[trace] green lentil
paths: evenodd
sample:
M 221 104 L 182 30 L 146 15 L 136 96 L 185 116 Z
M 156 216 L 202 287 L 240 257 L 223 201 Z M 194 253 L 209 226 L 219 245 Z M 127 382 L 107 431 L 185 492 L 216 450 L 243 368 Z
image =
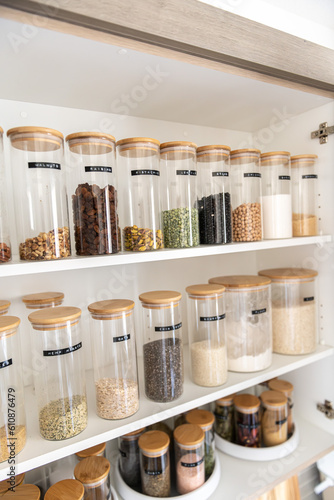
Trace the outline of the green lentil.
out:
M 80 395 L 76 395 L 71 398 L 61 398 L 50 402 L 42 408 L 39 414 L 39 426 L 42 437 L 48 440 L 63 440 L 74 436 L 80 433 L 86 428 L 88 415 L 87 412 L 87 403 L 86 398 Z
M 162 212 L 163 222 L 164 238 L 165 248 L 186 248 L 199 245 L 199 233 L 198 212 L 197 208 L 178 208 L 176 209 L 167 210 Z

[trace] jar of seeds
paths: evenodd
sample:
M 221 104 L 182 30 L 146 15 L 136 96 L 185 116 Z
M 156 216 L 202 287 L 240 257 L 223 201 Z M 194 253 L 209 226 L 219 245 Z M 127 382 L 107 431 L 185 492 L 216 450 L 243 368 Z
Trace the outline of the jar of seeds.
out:
M 76 465 L 74 471 L 75 479 L 81 482 L 84 487 L 84 500 L 113 500 L 113 496 L 110 489 L 110 462 L 104 457 L 95 456 L 93 457 L 85 458 Z
M 134 302 L 130 300 L 115 299 L 96 302 L 88 306 L 91 316 L 91 327 L 96 398 L 96 410 L 99 417 L 112 420 L 126 418 L 136 413 L 139 408 L 139 397 L 137 377 L 137 368 L 135 335 L 133 319 Z
M 317 185 L 318 181 L 318 173 L 317 162 L 318 156 L 314 154 L 304 154 L 291 157 L 292 191 L 292 217 L 293 237 L 308 236 L 314 236 L 318 234 L 318 189 Z
M 169 497 L 171 485 L 169 448 L 170 440 L 167 434 L 162 431 L 153 430 L 146 432 L 140 436 L 138 443 L 140 452 L 140 462 L 141 476 L 142 492 L 146 495 L 153 497 Z
M 133 488 L 139 488 L 141 484 L 141 480 L 140 461 L 138 440 L 145 430 L 145 428 L 142 428 L 122 436 L 118 438 L 119 458 L 119 467 L 121 475 L 127 485 Z
M 89 457 L 98 456 L 105 457 L 105 455 L 106 443 L 101 443 L 101 444 L 88 448 L 76 453 L 75 456 L 78 461 L 80 461 L 84 459 Z
M 205 481 L 211 476 L 215 465 L 215 447 L 214 424 L 215 419 L 212 412 L 205 410 L 199 410 L 195 409 L 188 412 L 186 416 L 186 423 L 191 424 L 198 425 L 203 431 L 205 435 L 204 442 L 205 473 Z
M 260 399 L 253 395 L 249 394 L 241 394 L 234 396 L 233 401 L 235 410 L 235 414 L 234 418 L 235 422 L 235 430 L 236 444 L 247 447 L 258 448 L 261 444 L 260 404 Z
M 0 316 L 7 314 L 10 306 L 11 304 L 11 302 L 7 300 L 0 300 Z
M 278 379 L 274 379 L 269 381 L 268 386 L 269 389 L 275 391 L 280 392 L 286 396 L 288 400 L 288 436 L 290 437 L 293 433 L 294 429 L 293 408 L 294 405 L 293 400 L 293 395 L 294 385 L 289 382 L 285 380 Z
M 44 497 L 44 500 L 82 500 L 84 497 L 84 488 L 81 482 L 75 479 L 66 479 L 58 482 L 50 487 L 47 491 Z
M 162 175 L 163 186 L 162 199 L 162 209 L 163 229 L 166 248 L 185 248 L 199 245 L 199 223 L 198 218 L 197 195 L 196 144 L 184 141 L 177 142 L 169 142 L 161 144 L 160 149 L 160 160 Z
M 186 494 L 198 488 L 204 484 L 205 480 L 204 451 L 204 441 L 205 435 L 203 430 L 198 425 L 190 424 L 185 424 L 178 427 L 174 430 L 175 461 L 176 473 L 176 480 L 177 492 L 181 495 Z
M 230 442 L 234 442 L 234 410 L 233 399 L 236 394 L 232 394 L 216 401 L 215 406 L 215 431 L 217 435 L 226 440 Z
M 287 440 L 288 434 L 288 401 L 286 396 L 282 393 L 277 391 L 269 390 L 262 393 L 260 397 L 262 405 L 261 428 L 263 445 L 269 447 L 278 445 L 283 443 Z
M 152 291 L 140 295 L 139 298 L 142 304 L 144 336 L 144 344 L 143 348 L 144 366 L 145 392 L 147 397 L 152 400 L 158 402 L 169 402 L 175 400 L 181 396 L 183 391 L 183 354 L 182 331 L 182 323 L 180 305 L 181 293 L 173 291 Z
M 32 326 L 32 338 L 39 364 L 40 370 L 34 373 L 35 386 L 39 413 L 39 427 L 42 437 L 48 440 L 62 440 L 75 436 L 84 430 L 87 425 L 87 401 L 86 397 L 84 364 L 80 323 L 81 310 L 76 307 L 58 306 L 60 307 L 51 307 L 32 312 L 28 318 Z
M 10 261 L 12 256 L 11 247 L 9 227 L 9 223 L 7 209 L 8 205 L 7 201 L 7 197 L 6 178 L 4 162 L 3 145 L 3 130 L 0 126 L 0 187 L 1 191 L 0 202 L 0 264 Z

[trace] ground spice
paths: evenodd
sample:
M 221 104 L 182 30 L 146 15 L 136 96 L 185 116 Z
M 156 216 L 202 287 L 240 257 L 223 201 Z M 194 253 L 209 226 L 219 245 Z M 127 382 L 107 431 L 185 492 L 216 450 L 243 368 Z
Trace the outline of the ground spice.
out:
M 279 445 L 287 440 L 288 433 L 286 412 L 279 411 L 278 409 L 273 409 L 263 408 L 263 412 L 261 420 L 262 437 L 264 446 L 268 446 L 267 447 Z
M 292 215 L 293 237 L 308 236 L 313 236 L 318 234 L 317 221 L 317 217 L 314 215 L 301 214 L 293 213 Z
M 164 242 L 166 248 L 186 248 L 196 246 L 199 244 L 199 229 L 198 212 L 197 208 L 191 208 L 191 212 L 188 208 L 179 208 L 163 211 L 162 215 L 163 219 L 163 224 Z
M 191 357 L 192 375 L 194 383 L 201 386 L 211 387 L 212 386 L 217 386 L 225 383 L 227 379 L 227 368 L 226 347 L 223 345 L 216 345 L 206 340 L 202 341 L 196 342 L 191 345 Z
M 218 193 L 220 194 L 210 195 L 199 200 L 197 204 L 199 215 L 200 244 L 224 244 L 232 242 L 232 221 L 231 210 L 230 193 Z
M 198 488 L 203 485 L 205 481 L 205 477 L 204 458 L 193 452 L 187 454 L 182 456 L 177 462 L 176 468 L 177 482 L 177 490 L 180 495 L 185 494 L 190 492 Z
M 0 462 L 3 462 L 9 459 L 10 451 L 8 445 L 11 441 L 15 443 L 15 454 L 17 454 L 24 448 L 26 441 L 26 427 L 22 425 L 16 425 L 14 431 L 10 430 L 3 425 L 0 429 Z
M 43 438 L 50 440 L 63 440 L 74 436 L 86 429 L 88 416 L 87 411 L 87 404 L 86 397 L 80 395 L 76 395 L 71 398 L 62 398 L 50 402 L 40 410 L 39 417 L 39 422 L 40 432 Z
M 96 382 L 96 397 L 97 413 L 99 417 L 106 419 L 120 419 L 125 418 L 135 413 L 139 409 L 138 386 L 136 381 L 124 379 L 120 379 L 102 378 Z

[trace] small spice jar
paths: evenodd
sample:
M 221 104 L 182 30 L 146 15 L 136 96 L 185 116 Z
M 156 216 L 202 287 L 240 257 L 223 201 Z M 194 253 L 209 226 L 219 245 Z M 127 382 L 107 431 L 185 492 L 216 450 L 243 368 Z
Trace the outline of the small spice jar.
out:
M 75 478 L 83 484 L 84 488 L 84 500 L 112 500 L 113 498 L 110 488 L 110 479 L 109 475 L 110 469 L 110 462 L 104 457 L 95 456 L 93 457 L 85 458 L 75 466 L 74 473 Z
M 272 282 L 272 312 L 273 334 L 273 351 L 282 354 L 307 354 L 315 351 L 317 343 L 317 310 L 316 281 L 317 271 L 303 268 L 276 268 L 259 271 L 259 275 L 270 278 Z
M 188 412 L 186 416 L 186 423 L 191 424 L 198 425 L 203 431 L 205 435 L 204 442 L 205 471 L 205 481 L 211 476 L 215 465 L 215 447 L 214 424 L 215 419 L 212 412 L 205 410 L 199 410 L 195 409 Z
M 248 275 L 235 275 L 212 278 L 208 282 L 225 286 L 226 290 L 225 296 L 226 310 L 227 349 L 228 363 L 228 370 L 239 372 L 252 372 L 262 370 L 270 366 L 272 361 L 272 332 L 270 278 Z
M 61 481 L 60 481 L 50 487 L 47 491 L 44 497 L 44 500 L 82 500 L 84 496 L 84 488 L 81 482 L 75 479 L 66 479 Z
M 188 306 L 188 329 L 190 349 L 192 376 L 193 382 L 198 385 L 210 387 L 224 384 L 227 379 L 227 360 L 225 326 L 225 320 L 224 287 L 216 284 L 190 285 L 186 289 L 188 296 L 187 304 Z
M 166 248 L 185 248 L 199 245 L 199 226 L 197 202 L 197 187 L 196 178 L 197 174 L 196 165 L 196 144 L 185 141 L 180 141 L 176 142 L 167 142 L 160 145 L 160 161 L 162 172 L 163 189 L 162 198 L 162 213 L 164 240 Z
M 7 199 L 6 176 L 4 163 L 3 144 L 3 130 L 0 126 L 0 264 L 7 262 L 11 260 L 11 247 L 9 227 L 9 223 L 7 209 Z
M 105 455 L 106 443 L 101 443 L 101 444 L 88 448 L 76 453 L 75 455 L 78 461 L 80 461 L 84 459 L 89 457 L 98 456 L 105 457 Z
M 86 397 L 84 363 L 82 348 L 82 336 L 79 322 L 82 311 L 76 307 L 59 306 L 46 308 L 31 313 L 28 318 L 32 326 L 32 337 L 35 350 L 40 362 L 40 371 L 34 373 L 35 386 L 39 411 L 39 428 L 42 438 L 58 441 L 72 437 L 83 431 L 87 425 L 87 401 Z
M 13 192 L 16 214 L 19 245 L 20 260 L 51 260 L 69 257 L 71 253 L 65 175 L 62 169 L 63 157 L 63 134 L 53 129 L 38 127 L 19 127 L 8 130 L 7 134 L 11 142 L 11 160 L 13 175 L 15 179 L 15 188 Z
M 262 393 L 260 397 L 262 404 L 262 411 L 261 424 L 262 438 L 264 446 L 275 446 L 281 444 L 287 440 L 288 434 L 288 401 L 286 396 L 280 392 L 270 390 Z
M 0 462 L 6 461 L 11 457 L 15 456 L 24 448 L 26 441 L 26 423 L 22 374 L 20 343 L 18 332 L 20 320 L 17 316 L 0 316 L 0 386 L 2 405 L 1 403 L 0 424 Z
M 170 472 L 170 465 L 169 448 L 170 440 L 166 432 L 153 430 L 143 433 L 139 438 L 138 442 L 140 453 L 140 462 L 141 478 L 142 492 L 146 495 L 154 497 L 169 497 L 171 485 Z
M 242 394 L 234 396 L 233 400 L 235 411 L 235 432 L 236 444 L 247 447 L 257 448 L 261 446 L 260 409 L 260 399 L 253 395 L 249 394 Z
M 317 206 L 318 192 L 317 183 L 318 175 L 316 163 L 318 156 L 314 154 L 304 154 L 291 157 L 292 189 L 292 215 L 293 237 L 306 236 L 313 236 L 318 234 L 318 213 Z
M 262 194 L 261 201 L 263 217 L 263 239 L 269 239 L 288 238 L 292 237 L 292 212 L 291 187 L 290 153 L 283 151 L 261 153 L 262 189 Z
M 141 428 L 118 438 L 119 458 L 119 467 L 121 475 L 125 483 L 130 487 L 135 488 L 139 488 L 141 484 L 141 478 L 140 461 L 138 440 L 145 430 L 145 428 Z
M 137 412 L 139 408 L 139 397 L 137 377 L 137 367 L 135 337 L 133 318 L 134 301 L 129 300 L 117 299 L 94 302 L 88 306 L 91 316 L 91 326 L 96 398 L 96 410 L 99 417 L 107 419 L 120 419 L 128 417 Z
M 28 294 L 22 297 L 22 301 L 26 306 L 27 309 L 42 309 L 48 307 L 54 307 L 62 305 L 64 298 L 64 293 L 60 292 L 45 292 L 41 293 Z
M 15 491 L 10 490 L 3 495 L 3 499 L 6 500 L 10 498 L 10 499 L 25 500 L 40 500 L 41 496 L 41 494 L 40 490 L 37 486 L 30 484 L 23 484 L 19 486 L 13 490 Z
M 2 497 L 7 491 L 11 489 L 14 490 L 24 482 L 25 477 L 25 473 L 20 474 L 15 476 L 11 476 L 7 479 L 0 482 L 0 497 Z
M 182 322 L 180 303 L 182 295 L 178 292 L 172 291 L 153 291 L 141 294 L 139 298 L 142 304 L 143 317 L 144 339 L 143 351 L 144 363 L 145 392 L 147 397 L 152 400 L 158 402 L 169 402 L 175 400 L 182 395 L 184 374 L 183 367 Z
M 178 427 L 174 430 L 174 437 L 176 476 L 176 481 L 177 491 L 180 495 L 188 493 L 198 488 L 204 484 L 205 480 L 204 451 L 204 443 L 205 435 L 203 430 L 198 425 L 190 424 L 185 424 Z
M 215 402 L 215 431 L 217 435 L 226 440 L 230 442 L 234 442 L 234 408 L 233 399 L 236 394 L 233 394 L 220 399 Z
M 231 173 L 232 197 L 233 209 L 232 213 L 233 229 L 233 241 L 240 242 L 246 242 L 262 240 L 262 211 L 261 198 L 262 194 L 261 183 L 260 156 L 260 150 L 256 149 L 241 149 L 230 152 Z
M 120 249 L 120 237 L 118 215 L 116 157 L 115 159 L 115 137 L 99 132 L 78 132 L 67 136 L 69 166 L 68 170 L 72 196 L 72 206 L 76 255 L 100 255 L 117 253 Z
M 161 227 L 160 200 L 160 181 L 159 150 L 160 142 L 155 139 L 144 137 L 121 139 L 117 142 L 118 164 L 123 174 L 122 205 L 121 221 L 123 230 L 123 250 L 130 251 L 142 251 L 156 250 L 163 247 L 163 241 Z
M 11 304 L 11 302 L 7 300 L 0 300 L 0 316 L 7 314 L 10 306 Z
M 294 386 L 289 382 L 284 380 L 278 379 L 274 379 L 268 382 L 268 387 L 270 390 L 279 392 L 283 394 L 287 397 L 288 403 L 288 436 L 292 435 L 294 431 L 293 406 L 293 392 Z
M 231 203 L 230 170 L 229 157 L 231 148 L 223 145 L 209 145 L 197 148 L 197 157 L 198 179 L 199 193 L 198 208 L 200 239 L 200 244 L 225 244 L 232 242 L 232 220 Z

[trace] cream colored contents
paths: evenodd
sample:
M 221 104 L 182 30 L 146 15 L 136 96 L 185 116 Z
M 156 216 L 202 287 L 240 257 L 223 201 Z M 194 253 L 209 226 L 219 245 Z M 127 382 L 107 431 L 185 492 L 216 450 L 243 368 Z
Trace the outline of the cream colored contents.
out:
M 138 389 L 138 385 L 136 381 L 124 379 L 120 379 L 102 378 L 96 382 L 96 397 L 97 413 L 101 418 L 110 419 L 121 419 L 129 416 L 135 413 L 139 409 Z
M 293 213 L 292 215 L 293 235 L 294 237 L 305 236 L 314 236 L 318 234 L 317 221 L 317 217 L 314 215 L 301 214 Z
M 15 455 L 21 451 L 25 445 L 26 441 L 26 427 L 21 425 L 15 426 L 15 431 L 11 431 L 4 426 L 0 428 L 0 462 L 3 462 L 9 459 L 11 449 L 8 446 L 11 442 L 14 443 L 14 447 Z
M 195 384 L 208 387 L 217 386 L 225 383 L 227 378 L 227 366 L 226 347 L 223 345 L 214 344 L 206 340 L 193 343 L 191 346 L 191 356 L 192 376 Z

